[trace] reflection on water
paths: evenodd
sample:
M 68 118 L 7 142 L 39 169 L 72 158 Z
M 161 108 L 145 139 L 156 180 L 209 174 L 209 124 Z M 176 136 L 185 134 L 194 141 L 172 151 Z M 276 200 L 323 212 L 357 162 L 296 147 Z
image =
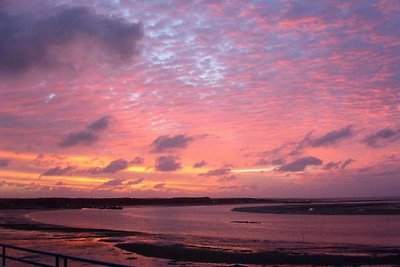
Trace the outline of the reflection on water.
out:
M 210 237 L 215 240 L 227 238 L 232 239 L 240 239 L 241 243 L 245 244 L 244 240 L 267 240 L 297 242 L 356 244 L 387 246 L 400 246 L 400 216 L 370 216 L 366 215 L 360 216 L 284 215 L 232 212 L 231 209 L 241 205 L 225 205 L 223 206 L 206 206 L 142 207 L 126 208 L 122 210 L 96 210 L 98 209 L 49 211 L 32 213 L 28 216 L 34 220 L 46 223 L 69 226 L 91 228 L 101 228 L 118 230 L 135 231 L 159 234 L 168 234 L 178 236 L 183 236 L 187 239 L 195 240 L 201 237 Z

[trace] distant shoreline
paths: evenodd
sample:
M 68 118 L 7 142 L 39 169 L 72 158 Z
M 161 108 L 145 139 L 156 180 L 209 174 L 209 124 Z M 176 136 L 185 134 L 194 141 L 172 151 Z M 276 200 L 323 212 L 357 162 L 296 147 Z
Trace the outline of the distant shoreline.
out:
M 154 205 L 164 206 L 201 205 L 217 205 L 240 204 L 290 204 L 325 203 L 326 202 L 335 203 L 368 201 L 377 202 L 400 201 L 400 197 L 376 198 L 221 198 L 199 197 L 177 197 L 173 198 L 13 198 L 0 198 L 0 209 L 56 209 L 70 209 L 93 208 L 118 207 Z
M 116 207 L 143 206 L 184 206 L 188 205 L 192 206 L 197 205 L 214 205 L 237 204 L 277 203 L 284 203 L 285 201 L 270 199 L 246 198 L 220 198 L 198 197 L 178 197 L 176 198 L 44 198 L 22 199 L 0 199 L 0 209 L 33 209 L 38 210 L 45 209 L 43 210 L 54 209 L 72 209 L 93 208 Z M 290 204 L 293 201 L 288 200 Z

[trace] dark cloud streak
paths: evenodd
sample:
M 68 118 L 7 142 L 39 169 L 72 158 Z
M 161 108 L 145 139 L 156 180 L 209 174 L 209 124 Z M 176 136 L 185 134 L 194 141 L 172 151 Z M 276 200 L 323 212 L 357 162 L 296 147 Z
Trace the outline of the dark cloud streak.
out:
M 202 161 L 195 162 L 193 166 L 195 168 L 200 168 L 207 165 L 208 163 L 206 161 L 202 160 Z
M 181 168 L 181 165 L 178 158 L 174 156 L 170 155 L 166 155 L 168 156 L 161 156 L 156 159 L 155 169 L 158 171 L 175 171 Z
M 7 167 L 9 164 L 9 159 L 0 159 L 0 167 Z
M 129 165 L 129 164 L 126 160 L 122 159 L 119 159 L 112 161 L 105 167 L 99 170 L 100 173 L 115 173 L 122 170 L 126 169 Z
M 59 166 L 53 168 L 51 168 L 39 176 L 61 176 L 66 174 L 75 169 L 75 168 L 71 166 L 66 166 L 68 167 L 63 168 Z
M 132 161 L 128 162 L 133 165 L 139 165 L 144 163 L 144 158 L 142 157 L 136 156 L 138 157 L 135 157 Z
M 312 139 L 309 142 L 312 147 L 316 147 L 327 146 L 336 144 L 342 140 L 351 137 L 353 133 L 352 132 L 352 127 L 353 126 L 349 125 L 348 126 L 343 128 L 339 130 L 332 131 L 318 138 Z
M 282 166 L 278 168 L 278 171 L 295 172 L 299 171 L 303 171 L 305 170 L 307 166 L 317 166 L 322 165 L 323 161 L 315 157 L 305 157 L 296 160 L 292 162 Z
M 142 178 L 137 179 L 132 181 L 127 182 L 127 185 L 135 185 L 140 184 L 145 180 Z
M 165 187 L 165 183 L 160 183 L 155 185 L 152 187 L 155 189 L 163 189 Z
M 64 148 L 78 145 L 82 144 L 87 145 L 91 145 L 99 140 L 99 135 L 95 132 L 106 129 L 109 124 L 109 120 L 112 118 L 109 116 L 104 116 L 90 124 L 86 127 L 88 129 L 81 131 L 77 132 L 73 132 L 69 134 L 58 143 L 58 146 Z
M 113 179 L 106 182 L 100 185 L 98 188 L 111 187 L 113 187 L 122 186 L 124 181 L 126 180 L 124 179 L 120 179 L 116 178 L 118 179 Z
M 341 170 L 346 169 L 346 167 L 355 161 L 356 160 L 354 160 L 350 158 L 350 159 L 345 160 L 340 167 Z
M 378 148 L 378 147 L 382 147 L 399 139 L 400 139 L 400 129 L 396 130 L 394 130 L 390 128 L 385 128 L 369 135 L 362 140 L 362 142 L 371 147 Z
M 109 116 L 105 116 L 99 119 L 87 126 L 88 129 L 91 130 L 96 131 L 103 130 L 107 128 L 108 128 L 111 117 Z
M 341 161 L 337 161 L 339 162 L 329 162 L 322 167 L 323 170 L 329 170 L 338 169 L 340 166 Z
M 88 131 L 81 131 L 79 132 L 73 132 L 69 134 L 58 143 L 59 148 L 60 147 L 65 148 L 82 144 L 87 145 L 91 145 L 96 142 L 99 138 L 98 135 Z
M 205 177 L 214 176 L 219 176 L 226 175 L 230 173 L 231 169 L 229 168 L 224 167 L 224 168 L 215 169 L 208 171 L 209 172 L 199 174 L 199 176 L 207 176 Z

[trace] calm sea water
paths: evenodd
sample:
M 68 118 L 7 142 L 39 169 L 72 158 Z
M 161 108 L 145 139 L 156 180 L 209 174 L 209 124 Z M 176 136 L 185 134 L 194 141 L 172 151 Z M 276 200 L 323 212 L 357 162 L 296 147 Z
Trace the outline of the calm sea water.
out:
M 134 231 L 157 234 L 165 234 L 179 236 L 189 236 L 193 238 L 210 237 L 216 240 L 227 238 L 239 240 L 257 240 L 324 243 L 355 244 L 382 246 L 400 246 L 400 216 L 381 216 L 370 215 L 356 216 L 352 215 L 342 216 L 331 215 L 327 216 L 319 215 L 281 215 L 232 212 L 232 208 L 246 205 L 223 205 L 221 206 L 192 206 L 156 207 L 152 206 L 127 208 L 120 210 L 103 210 L 95 209 L 46 211 L 30 213 L 28 217 L 39 222 L 66 226 Z M 250 221 L 255 223 L 237 223 L 233 221 Z

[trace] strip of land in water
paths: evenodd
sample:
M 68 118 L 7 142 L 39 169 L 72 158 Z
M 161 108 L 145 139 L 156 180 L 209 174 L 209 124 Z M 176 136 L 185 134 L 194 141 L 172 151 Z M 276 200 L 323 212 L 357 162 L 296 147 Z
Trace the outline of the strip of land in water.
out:
M 307 215 L 400 215 L 400 202 L 394 202 L 370 203 L 313 203 L 295 204 L 287 205 L 267 206 L 245 207 L 241 207 L 233 208 L 232 211 L 242 212 L 259 213 L 280 214 Z

